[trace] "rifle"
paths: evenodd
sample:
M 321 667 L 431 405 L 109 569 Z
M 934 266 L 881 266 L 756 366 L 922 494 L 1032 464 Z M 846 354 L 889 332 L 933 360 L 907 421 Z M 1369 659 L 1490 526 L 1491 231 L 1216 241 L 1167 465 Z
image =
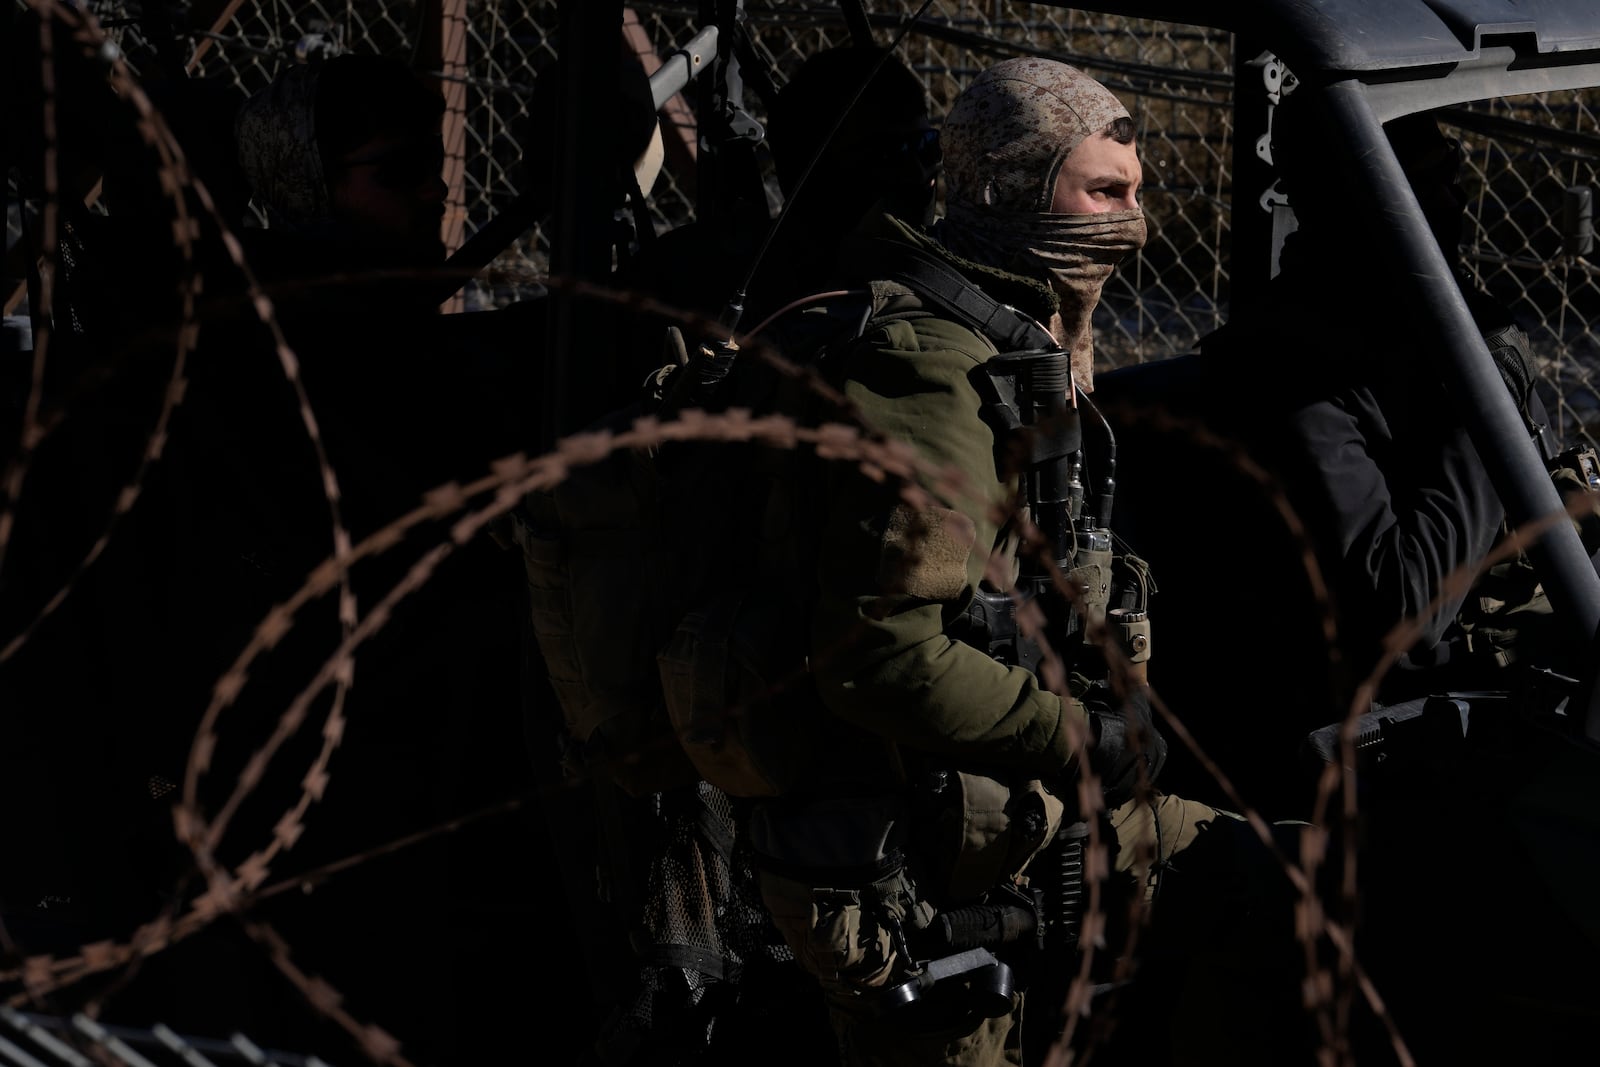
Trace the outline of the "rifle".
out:
M 1150 583 L 1141 563 L 1116 561 L 1109 526 L 1115 491 L 1115 437 L 1106 419 L 1072 380 L 1070 357 L 1043 325 L 1015 309 L 992 300 L 936 258 L 898 244 L 876 240 L 863 246 L 862 255 L 879 259 L 873 273 L 911 288 L 954 318 L 987 337 L 1001 349 L 973 379 L 982 397 L 981 415 L 995 433 L 1000 467 L 1019 476 L 1026 508 L 1041 542 L 1023 556 L 1019 578 L 1011 591 L 980 590 L 954 635 L 1001 661 L 1039 673 L 1046 661 L 1038 637 L 1024 634 L 1017 620 L 1023 605 L 1036 600 L 1054 626 L 1046 639 L 1064 661 L 1081 661 L 1109 621 L 1137 685 L 1142 683 L 1150 649 L 1147 609 Z M 1104 438 L 1092 492 L 1084 485 L 1087 465 L 1080 414 L 1083 408 L 1097 415 Z
M 1020 477 L 1028 512 L 1041 538 L 1021 559 L 1019 577 L 1011 591 L 978 590 L 955 637 L 983 650 L 998 661 L 1038 672 L 1044 661 L 1041 637 L 1067 662 L 1082 658 L 1085 636 L 1102 627 L 1111 590 L 1112 542 L 1103 518 L 1110 516 L 1112 477 L 1105 475 L 1092 516 L 1085 516 L 1084 453 L 1078 410 L 1067 398 L 1088 401 L 1071 380 L 1070 356 L 1037 324 L 1012 311 L 1022 321 L 1021 335 L 1038 346 L 994 356 L 976 377 L 985 402 L 982 411 Z M 967 982 L 975 1009 L 995 1016 L 1010 1011 L 1013 968 L 994 953 L 1019 949 L 1026 960 L 1062 956 L 1076 949 L 1081 928 L 1088 821 L 1065 823 L 1033 863 L 1029 889 L 1002 883 L 977 903 L 937 914 L 906 958 L 924 960 L 913 977 L 876 994 L 873 1006 L 882 1012 L 917 1001 L 937 982 L 960 975 Z M 1149 627 L 1142 601 L 1118 604 L 1123 635 L 1140 680 L 1149 652 Z M 1037 602 L 1052 625 L 1046 635 L 1024 633 L 1018 615 L 1029 602 Z M 947 772 L 934 771 L 923 791 L 935 797 L 949 785 Z M 1076 596 L 1064 595 L 1060 580 L 1064 575 Z
M 1070 355 L 1038 321 L 993 300 L 934 257 L 895 243 L 873 241 L 862 249 L 863 256 L 878 258 L 874 275 L 904 284 L 1002 349 L 972 376 L 982 399 L 981 415 L 994 431 L 1001 467 L 1016 472 L 1039 541 L 1022 556 L 1019 577 L 1010 591 L 978 590 L 963 620 L 949 634 L 1004 663 L 1039 673 L 1045 664 L 1044 643 L 1065 663 L 1098 671 L 1096 641 L 1115 640 L 1125 656 L 1128 684 L 1141 687 L 1151 647 L 1147 605 L 1151 584 L 1140 560 L 1115 560 L 1109 523 L 1115 486 L 1115 439 L 1109 424 L 1072 380 Z M 883 1011 L 918 1000 L 934 983 L 959 974 L 976 994 L 979 1010 L 1007 1011 L 1013 972 L 995 951 L 1020 950 L 1025 956 L 1062 955 L 1077 947 L 1085 885 L 1084 849 L 1090 825 L 1082 820 L 1064 825 L 1033 863 L 1033 888 L 999 885 L 978 903 L 938 915 L 905 955 L 923 961 L 914 977 L 879 993 L 873 1004 Z M 1090 489 L 1080 412 L 1087 409 L 1099 416 L 1105 439 Z M 1047 633 L 1025 633 L 1019 617 L 1031 603 L 1043 609 Z M 923 795 L 937 797 L 948 784 L 948 773 L 935 770 L 923 781 Z M 1122 740 L 1102 716 L 1104 751 Z

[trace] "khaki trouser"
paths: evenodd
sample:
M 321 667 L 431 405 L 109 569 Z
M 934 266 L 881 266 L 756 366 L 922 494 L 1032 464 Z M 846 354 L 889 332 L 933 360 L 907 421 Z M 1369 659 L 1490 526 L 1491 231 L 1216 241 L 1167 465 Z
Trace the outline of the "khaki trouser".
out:
M 763 871 L 760 887 L 768 910 L 799 963 L 820 982 L 829 1001 L 833 1025 L 846 1067 L 991 1067 L 1021 1064 L 1022 995 L 1016 995 L 1010 1014 L 988 1019 L 964 1005 L 954 980 L 928 993 L 922 1000 L 879 1015 L 868 1008 L 873 991 L 906 979 L 905 964 L 893 940 L 893 927 L 912 911 L 909 889 L 898 876 L 857 890 L 810 886 Z M 1160 794 L 1148 801 L 1127 803 L 1111 814 L 1113 874 L 1130 893 L 1141 890 L 1149 900 L 1162 867 L 1195 841 L 1206 825 L 1223 814 L 1202 804 Z
M 1146 902 L 1152 901 L 1163 866 L 1193 844 L 1206 826 L 1218 817 L 1238 817 L 1203 804 L 1166 794 L 1159 794 L 1147 801 L 1131 800 L 1111 812 L 1112 847 L 1116 850 L 1111 869 L 1129 892 L 1141 891 Z

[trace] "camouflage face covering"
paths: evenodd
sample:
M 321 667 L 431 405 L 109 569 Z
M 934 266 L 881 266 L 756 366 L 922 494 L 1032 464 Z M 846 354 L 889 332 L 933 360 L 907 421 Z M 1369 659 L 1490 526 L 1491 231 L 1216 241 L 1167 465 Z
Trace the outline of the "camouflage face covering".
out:
M 1120 259 L 1143 246 L 1146 234 L 1142 210 L 1071 216 L 1049 212 L 1063 160 L 1090 136 L 1100 136 L 1114 121 L 1129 114 L 1109 90 L 1073 67 L 1052 61 L 1022 57 L 998 63 L 980 75 L 954 105 L 943 128 L 948 210 L 938 232 L 947 246 L 968 259 L 1038 277 L 1048 277 L 1062 301 L 1061 312 L 1050 325 L 1059 342 L 1072 353 L 1075 380 L 1090 388 L 1092 361 L 1090 318 L 1106 279 Z
M 234 122 L 239 161 L 257 202 L 265 210 L 271 227 L 302 234 L 321 230 L 329 226 L 331 211 L 328 189 L 315 136 L 315 100 L 320 66 L 291 66 L 265 88 L 252 95 L 241 108 Z
M 1059 343 L 1071 353 L 1074 378 L 1086 391 L 1092 390 L 1093 346 L 1091 317 L 1104 284 L 1117 264 L 1128 254 L 1144 246 L 1146 235 L 1145 219 L 1141 210 L 1081 215 L 1039 215 L 1025 256 L 1049 273 L 1052 287 L 1060 298 L 1060 311 L 1049 327 Z

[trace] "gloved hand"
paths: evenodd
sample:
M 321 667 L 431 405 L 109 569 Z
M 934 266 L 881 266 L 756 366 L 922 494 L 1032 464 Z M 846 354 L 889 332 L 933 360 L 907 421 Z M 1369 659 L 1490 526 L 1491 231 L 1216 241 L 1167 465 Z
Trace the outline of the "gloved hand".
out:
M 1142 764 L 1147 783 L 1155 781 L 1165 763 L 1167 752 L 1166 742 L 1154 725 L 1147 689 L 1140 687 L 1131 690 L 1119 708 L 1106 693 L 1106 699 L 1097 699 L 1097 693 L 1084 697 L 1084 705 L 1090 712 L 1092 743 L 1089 754 L 1091 768 L 1102 778 L 1103 792 L 1107 806 L 1113 809 L 1136 796 Z

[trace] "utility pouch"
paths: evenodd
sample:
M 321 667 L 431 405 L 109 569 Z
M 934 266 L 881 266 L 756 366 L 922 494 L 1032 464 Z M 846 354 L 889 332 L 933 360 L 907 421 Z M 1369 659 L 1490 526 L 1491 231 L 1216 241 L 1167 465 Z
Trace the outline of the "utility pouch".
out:
M 777 596 L 747 597 L 737 590 L 726 592 L 704 607 L 686 614 L 657 658 L 660 681 L 670 719 L 680 744 L 704 780 L 735 797 L 768 797 L 782 794 L 814 760 L 818 743 L 818 710 L 800 651 L 805 636 L 792 632 L 801 613 L 782 609 Z
M 657 598 L 643 592 L 653 588 L 652 545 L 647 509 L 640 502 L 649 499 L 647 460 L 622 451 L 571 472 L 567 480 L 549 491 L 530 493 L 512 515 L 511 529 L 524 561 L 533 631 L 569 736 L 580 744 L 585 771 L 607 776 L 626 792 L 637 796 L 695 781 L 694 769 L 675 743 L 659 692 L 653 660 L 660 626 L 651 609 Z
M 831 1003 L 845 1010 L 866 1011 L 872 994 L 903 974 L 912 963 L 905 950 L 905 930 L 927 924 L 932 911 L 918 900 L 916 888 L 903 869 L 898 868 L 869 883 L 833 888 L 763 870 L 760 874 L 761 895 L 768 912 L 802 968 L 818 979 Z
M 1037 780 L 1009 781 L 987 775 L 960 771 L 935 771 L 926 777 L 924 789 L 932 794 L 924 799 L 925 820 L 916 833 L 922 860 L 936 877 L 937 899 L 945 903 L 973 900 L 997 885 L 1019 879 L 1031 861 L 1052 840 L 1063 819 L 1065 805 Z
M 1591 445 L 1577 445 L 1562 451 L 1550 464 L 1553 479 L 1564 501 L 1569 502 L 1574 493 L 1600 494 L 1600 453 Z M 1600 496 L 1590 495 L 1590 507 L 1575 515 L 1574 520 L 1586 551 L 1592 555 L 1600 551 Z
M 1081 537 L 1075 556 L 1075 564 L 1066 577 L 1080 592 L 1074 607 L 1082 619 L 1082 631 L 1095 635 L 1105 623 L 1112 593 L 1113 563 L 1110 534 L 1099 530 L 1089 530 Z
M 1592 445 L 1579 445 L 1566 449 L 1551 462 L 1552 474 L 1565 472 L 1564 476 L 1570 483 L 1571 487 L 1588 491 L 1600 491 L 1600 455 Z

